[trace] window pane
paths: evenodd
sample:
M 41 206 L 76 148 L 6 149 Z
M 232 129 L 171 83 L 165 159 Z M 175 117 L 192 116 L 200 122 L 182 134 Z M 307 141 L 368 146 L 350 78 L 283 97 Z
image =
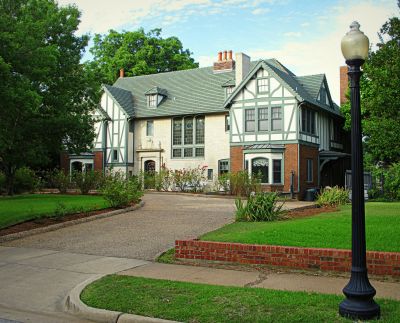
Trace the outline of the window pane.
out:
M 195 156 L 198 157 L 204 157 L 204 148 L 195 148 Z
M 196 144 L 204 144 L 204 117 L 196 117 Z
M 307 180 L 308 182 L 312 182 L 313 180 L 313 160 L 309 159 L 307 159 Z
M 229 115 L 226 115 L 225 118 L 225 131 L 229 131 L 230 129 L 230 124 Z
M 185 118 L 184 121 L 184 144 L 193 144 L 193 119 L 191 118 Z
M 303 108 L 302 111 L 302 131 L 305 132 L 306 132 L 306 112 L 308 111 Z
M 258 130 L 261 131 L 267 131 L 268 129 L 268 108 L 261 108 L 259 109 L 258 110 Z
M 182 119 L 174 119 L 173 124 L 173 145 L 181 145 L 182 143 Z
M 182 150 L 180 149 L 173 149 L 173 157 L 182 157 Z
M 268 92 L 268 79 L 259 79 L 258 81 L 257 79 L 258 91 L 259 92 Z
M 250 132 L 255 131 L 255 110 L 253 109 L 248 109 L 246 110 L 245 111 L 245 131 Z
M 315 128 L 315 111 L 311 111 L 310 115 L 311 119 L 311 124 L 310 131 L 313 135 L 314 134 L 316 133 Z
M 282 130 L 282 116 L 281 107 L 272 107 L 271 111 L 271 115 L 272 121 L 271 127 L 273 131 L 278 130 Z
M 219 173 L 220 175 L 226 173 L 230 172 L 229 171 L 229 160 L 220 160 L 219 163 Z
M 213 169 L 208 169 L 207 179 L 209 180 L 213 180 Z
M 264 158 L 257 158 L 252 160 L 252 175 L 255 176 L 260 177 L 262 183 L 268 183 L 268 165 L 269 167 L 268 159 Z
M 193 155 L 193 148 L 184 148 L 184 157 L 192 157 Z
M 273 160 L 273 183 L 281 183 L 281 160 Z
M 154 124 L 152 120 L 151 121 L 147 121 L 146 130 L 146 136 L 153 136 L 153 128 Z

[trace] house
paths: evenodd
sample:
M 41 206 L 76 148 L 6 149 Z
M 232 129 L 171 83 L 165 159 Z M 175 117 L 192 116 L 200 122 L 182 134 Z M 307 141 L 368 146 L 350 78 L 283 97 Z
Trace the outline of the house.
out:
M 209 180 L 221 173 L 246 170 L 250 173 L 261 173 L 264 190 L 288 192 L 292 189 L 302 197 L 306 189 L 329 185 L 343 185 L 345 171 L 348 161 L 348 150 L 342 127 L 344 121 L 337 106 L 332 100 L 325 74 L 297 76 L 275 59 L 252 61 L 245 53 L 236 53 L 234 60 L 231 51 L 219 52 L 217 61 L 210 67 L 125 78 L 122 71 L 114 85 L 104 85 L 102 97 L 96 113 L 96 136 L 93 152 L 85 155 L 67 157 L 63 162 L 67 169 L 82 168 L 101 170 L 109 168 L 131 175 L 144 171 L 159 170 L 164 165 L 170 169 L 178 169 L 201 166 L 207 166 Z

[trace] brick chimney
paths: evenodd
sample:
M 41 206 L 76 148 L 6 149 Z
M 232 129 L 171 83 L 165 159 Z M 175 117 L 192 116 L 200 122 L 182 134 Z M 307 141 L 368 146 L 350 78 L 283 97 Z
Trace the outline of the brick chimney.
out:
M 120 78 L 124 78 L 124 70 L 122 67 L 120 70 Z
M 340 69 L 340 105 L 344 104 L 347 100 L 346 95 L 348 88 L 348 76 L 347 71 L 348 73 L 348 67 L 346 66 L 341 66 Z
M 234 70 L 235 66 L 235 62 L 232 58 L 232 50 L 228 51 L 226 50 L 218 53 L 218 58 L 217 62 L 214 62 L 213 67 L 213 72 L 215 73 L 219 73 L 228 72 Z

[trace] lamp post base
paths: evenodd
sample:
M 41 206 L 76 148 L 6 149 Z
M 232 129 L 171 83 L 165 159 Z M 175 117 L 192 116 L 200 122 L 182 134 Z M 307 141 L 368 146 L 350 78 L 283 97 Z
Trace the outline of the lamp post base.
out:
M 347 298 L 339 304 L 339 313 L 341 316 L 353 319 L 358 319 L 365 320 L 372 319 L 380 317 L 380 307 L 373 299 L 365 300 Z

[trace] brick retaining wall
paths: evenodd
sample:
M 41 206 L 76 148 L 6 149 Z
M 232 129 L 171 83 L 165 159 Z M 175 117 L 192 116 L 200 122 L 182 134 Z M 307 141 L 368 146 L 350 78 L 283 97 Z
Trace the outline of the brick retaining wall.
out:
M 230 243 L 214 242 L 194 240 L 176 240 L 175 245 L 175 258 L 182 259 L 203 260 L 247 264 L 259 264 L 286 267 L 301 269 L 318 269 L 324 271 L 349 272 L 351 266 L 351 251 L 338 249 L 310 248 L 264 245 L 256 245 L 236 243 Z M 387 275 L 400 277 L 400 253 L 392 252 L 381 252 L 369 251 L 367 254 L 367 264 L 369 273 L 377 275 Z

